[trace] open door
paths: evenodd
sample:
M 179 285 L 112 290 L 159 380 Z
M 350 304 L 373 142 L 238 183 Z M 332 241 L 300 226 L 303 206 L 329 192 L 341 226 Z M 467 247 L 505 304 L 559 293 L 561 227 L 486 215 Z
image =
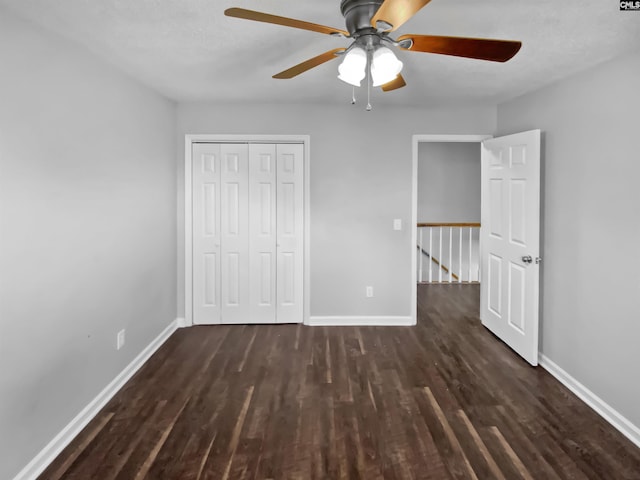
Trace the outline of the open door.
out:
M 483 324 L 532 365 L 538 365 L 539 290 L 540 236 L 540 130 L 535 130 L 482 141 L 481 270 L 481 294 L 480 317 Z

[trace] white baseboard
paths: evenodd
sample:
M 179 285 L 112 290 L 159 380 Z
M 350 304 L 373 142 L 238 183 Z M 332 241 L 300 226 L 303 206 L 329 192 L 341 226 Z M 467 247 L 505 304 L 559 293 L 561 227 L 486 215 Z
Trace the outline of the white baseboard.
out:
M 184 317 L 179 317 L 175 320 L 177 328 L 184 328 L 191 325 L 186 323 L 188 322 L 186 320 Z
M 310 316 L 307 325 L 312 326 L 411 326 L 415 325 L 415 318 L 408 316 Z
M 627 419 L 603 400 L 573 377 L 554 362 L 540 352 L 539 357 L 539 364 L 560 382 L 570 390 L 638 447 L 640 447 L 640 428 Z
M 169 325 L 123 370 L 65 427 L 15 476 L 13 480 L 35 480 L 44 470 L 99 412 L 107 403 L 176 330 L 181 322 L 179 317 Z

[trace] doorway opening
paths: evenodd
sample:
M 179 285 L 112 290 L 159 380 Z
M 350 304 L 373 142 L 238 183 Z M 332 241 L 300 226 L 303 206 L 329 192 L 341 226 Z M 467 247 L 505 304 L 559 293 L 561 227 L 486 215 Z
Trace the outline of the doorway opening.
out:
M 480 144 L 475 142 L 423 142 L 418 145 L 418 236 L 417 240 L 418 262 L 417 283 L 478 283 L 480 278 L 479 240 L 480 236 L 481 168 Z
M 416 309 L 418 285 L 422 283 L 478 283 L 480 278 L 480 257 L 479 253 L 481 172 L 481 142 L 492 137 L 491 135 L 413 135 L 412 240 L 412 281 L 415 286 L 413 297 Z

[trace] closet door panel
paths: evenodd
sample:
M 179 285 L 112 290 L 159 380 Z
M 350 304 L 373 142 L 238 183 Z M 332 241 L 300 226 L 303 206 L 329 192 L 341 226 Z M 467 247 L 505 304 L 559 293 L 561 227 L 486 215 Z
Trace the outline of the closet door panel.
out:
M 249 149 L 249 286 L 250 323 L 275 323 L 276 319 L 276 163 L 276 144 L 250 144 Z
M 304 177 L 303 166 L 303 144 L 278 144 L 277 149 L 277 289 L 277 300 L 276 317 L 278 323 L 300 323 L 303 319 L 303 257 L 304 209 L 303 182 Z
M 249 241 L 248 148 L 248 144 L 221 144 L 221 300 L 221 317 L 223 323 L 250 323 L 249 294 Z
M 220 145 L 216 144 L 194 144 L 192 150 L 192 178 L 193 272 L 193 312 L 195 324 L 213 324 L 220 323 L 220 293 L 221 288 L 220 253 L 221 226 L 220 213 Z

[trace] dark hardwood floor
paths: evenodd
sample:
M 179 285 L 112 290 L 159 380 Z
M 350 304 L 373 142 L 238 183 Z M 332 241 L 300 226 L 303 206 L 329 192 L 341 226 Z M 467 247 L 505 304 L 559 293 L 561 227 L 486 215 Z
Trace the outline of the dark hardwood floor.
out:
M 417 327 L 308 327 L 291 325 L 196 327 L 178 330 L 42 475 L 41 479 L 358 479 L 640 479 L 640 451 L 541 368 L 530 367 L 480 325 L 478 318 L 478 285 L 430 285 L 419 287 L 419 319 Z

